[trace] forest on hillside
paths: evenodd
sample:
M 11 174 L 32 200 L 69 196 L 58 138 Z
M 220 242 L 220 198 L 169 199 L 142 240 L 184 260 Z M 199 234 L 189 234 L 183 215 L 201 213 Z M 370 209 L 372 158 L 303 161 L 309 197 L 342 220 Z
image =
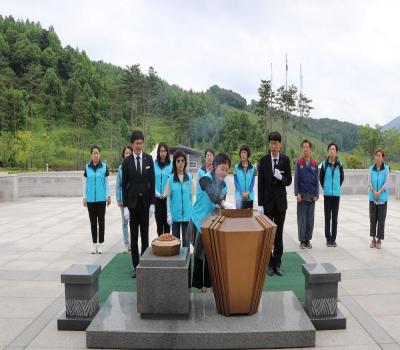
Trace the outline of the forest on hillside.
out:
M 250 145 L 256 161 L 266 150 L 266 134 L 273 129 L 284 131 L 286 152 L 292 158 L 297 157 L 301 138 L 308 137 L 316 144 L 315 153 L 320 158 L 325 156 L 327 142 L 336 141 L 343 151 L 352 151 L 358 145 L 360 128 L 354 124 L 328 119 L 313 119 L 308 117 L 313 102 L 292 86 L 287 89 L 268 90 L 268 81 L 260 80 L 259 99 L 248 104 L 240 94 L 213 84 L 205 93 L 185 90 L 164 80 L 154 67 L 143 68 L 137 62 L 123 68 L 108 63 L 90 60 L 84 50 L 68 46 L 63 47 L 53 27 L 43 28 L 40 23 L 0 16 L 0 167 L 45 169 L 47 163 L 52 170 L 70 170 L 81 169 L 89 157 L 90 146 L 97 143 L 102 149 L 102 157 L 114 168 L 118 165 L 120 150 L 129 140 L 130 131 L 137 128 L 143 130 L 146 136 L 146 147 L 149 152 L 157 142 L 164 141 L 173 146 L 181 144 L 200 150 L 209 147 L 228 152 L 236 160 L 239 147 L 244 143 Z

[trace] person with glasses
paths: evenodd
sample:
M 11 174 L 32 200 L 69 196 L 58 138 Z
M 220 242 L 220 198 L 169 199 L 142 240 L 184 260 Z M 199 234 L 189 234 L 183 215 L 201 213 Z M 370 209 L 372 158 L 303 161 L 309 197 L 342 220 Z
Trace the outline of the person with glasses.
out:
M 195 197 L 195 188 L 192 176 L 189 172 L 186 171 L 187 165 L 187 156 L 183 151 L 178 150 L 174 153 L 173 160 L 173 173 L 169 176 L 165 191 L 165 195 L 167 198 L 168 213 L 167 218 L 169 225 L 172 225 L 172 234 L 178 239 L 182 239 L 182 247 L 189 247 L 189 241 L 187 235 L 188 224 L 190 220 L 192 212 L 193 201 Z

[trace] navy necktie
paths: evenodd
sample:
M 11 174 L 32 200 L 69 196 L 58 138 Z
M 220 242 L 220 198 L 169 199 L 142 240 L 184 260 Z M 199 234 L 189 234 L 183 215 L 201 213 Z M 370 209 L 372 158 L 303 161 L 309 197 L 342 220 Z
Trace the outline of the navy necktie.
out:
M 141 174 L 140 158 L 140 156 L 137 156 L 136 158 L 137 162 L 136 167 L 139 174 Z

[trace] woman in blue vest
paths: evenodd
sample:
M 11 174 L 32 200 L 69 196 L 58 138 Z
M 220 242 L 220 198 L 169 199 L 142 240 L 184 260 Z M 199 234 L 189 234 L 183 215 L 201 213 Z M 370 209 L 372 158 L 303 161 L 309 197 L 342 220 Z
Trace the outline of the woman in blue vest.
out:
M 328 247 L 336 247 L 337 227 L 337 222 L 341 192 L 341 188 L 344 178 L 343 166 L 337 156 L 338 146 L 334 143 L 330 143 L 328 146 L 328 158 L 322 162 L 320 171 L 319 180 L 324 192 L 324 205 L 325 227 L 325 231 L 326 243 Z
M 189 247 L 189 241 L 187 235 L 187 229 L 192 213 L 192 205 L 195 194 L 195 189 L 191 173 L 186 171 L 187 163 L 187 156 L 183 151 L 178 150 L 174 153 L 173 160 L 173 173 L 169 176 L 165 191 L 165 196 L 167 196 L 167 203 L 168 209 L 167 220 L 170 226 L 172 224 L 172 233 L 176 238 L 181 239 L 181 229 L 182 231 L 182 247 Z
M 205 163 L 199 168 L 197 175 L 197 191 L 199 191 L 199 182 L 201 178 L 202 177 L 207 173 L 212 171 L 213 169 L 213 161 L 215 153 L 213 149 L 209 148 L 205 150 L 204 155 L 205 159 Z
M 170 232 L 170 226 L 167 221 L 167 199 L 164 193 L 167 182 L 170 175 L 172 171 L 172 165 L 170 160 L 170 156 L 167 144 L 162 142 L 158 144 L 157 153 L 157 158 L 154 163 L 155 181 L 155 193 L 156 197 L 155 204 L 155 216 L 157 227 L 157 234 L 159 235 Z
M 385 155 L 383 150 L 380 148 L 375 151 L 375 164 L 370 167 L 369 177 L 368 181 L 369 185 L 369 206 L 370 228 L 370 235 L 372 239 L 369 247 L 380 249 L 384 235 L 385 222 L 387 211 L 387 202 L 389 198 L 389 190 L 388 188 L 390 173 L 389 167 L 383 162 Z
M 129 220 L 125 220 L 124 211 L 122 193 L 122 163 L 118 168 L 116 182 L 116 198 L 119 209 L 120 208 L 122 220 L 122 228 L 123 238 L 125 246 L 125 253 L 128 253 L 130 251 L 129 234 L 128 228 Z M 126 146 L 122 149 L 121 156 L 123 160 L 128 157 L 132 154 L 133 150 L 131 146 Z
M 196 195 L 196 200 L 192 212 L 191 221 L 189 224 L 188 233 L 190 240 L 194 247 L 194 269 L 193 273 L 192 286 L 199 289 L 199 291 L 204 292 L 211 287 L 211 282 L 208 269 L 207 260 L 205 254 L 201 229 L 201 224 L 204 219 L 213 213 L 215 209 L 220 208 L 232 209 L 233 205 L 225 202 L 227 191 L 227 186 L 225 179 L 228 173 L 231 163 L 229 156 L 225 153 L 219 153 L 213 160 L 213 170 L 205 174 L 199 181 L 199 188 Z
M 91 226 L 92 240 L 93 244 L 91 254 L 100 253 L 101 255 L 103 247 L 105 224 L 105 219 L 106 205 L 109 206 L 111 202 L 108 179 L 109 173 L 107 166 L 100 159 L 100 148 L 97 146 L 92 146 L 91 151 L 91 162 L 85 166 L 83 186 L 83 205 L 88 208 L 88 210 Z
M 250 153 L 250 148 L 246 145 L 242 145 L 239 151 L 239 154 L 241 161 L 235 165 L 234 175 L 235 193 L 236 209 L 244 209 L 253 208 L 254 193 L 254 189 L 256 170 L 255 166 L 249 161 Z

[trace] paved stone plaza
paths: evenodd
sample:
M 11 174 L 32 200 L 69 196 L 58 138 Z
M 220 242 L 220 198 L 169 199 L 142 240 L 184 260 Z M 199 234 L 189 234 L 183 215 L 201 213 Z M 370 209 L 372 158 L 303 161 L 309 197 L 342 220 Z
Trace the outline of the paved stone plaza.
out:
M 91 238 L 88 215 L 79 198 L 25 198 L 12 202 L 0 202 L 0 349 L 86 349 L 85 332 L 57 331 L 57 318 L 64 309 L 64 286 L 60 281 L 60 274 L 72 264 L 98 263 L 104 267 L 115 254 L 123 250 L 120 211 L 115 202 L 107 210 L 104 254 L 100 255 L 90 255 Z M 296 205 L 291 187 L 289 193 L 289 205 L 284 233 L 285 251 L 297 251 L 306 262 L 332 262 L 342 273 L 342 280 L 339 284 L 339 308 L 347 318 L 347 330 L 317 331 L 316 348 L 328 349 L 400 349 L 400 200 L 390 200 L 388 208 L 386 236 L 381 250 L 369 248 L 369 234 L 368 201 L 366 196 L 355 195 L 342 196 L 339 215 L 338 248 L 325 247 L 323 212 L 323 199 L 316 204 L 316 217 L 312 250 L 300 250 L 297 240 Z M 155 235 L 155 223 L 152 219 L 150 241 Z

